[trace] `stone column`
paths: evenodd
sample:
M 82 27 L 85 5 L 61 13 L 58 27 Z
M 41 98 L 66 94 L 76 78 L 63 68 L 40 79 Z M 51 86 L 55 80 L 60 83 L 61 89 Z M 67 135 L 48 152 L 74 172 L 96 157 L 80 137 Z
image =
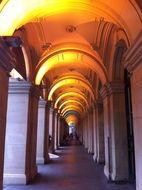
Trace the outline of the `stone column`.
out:
M 89 154 L 91 151 L 91 132 L 90 127 L 91 129 L 90 122 L 90 110 L 88 111 L 87 122 L 87 135 L 88 133 L 87 141 L 88 147 L 87 145 L 88 151 Z
M 49 142 L 49 133 L 48 122 L 47 117 L 50 117 L 46 115 L 50 114 L 48 113 L 46 107 L 47 101 L 43 100 L 45 99 L 41 99 L 39 100 L 38 115 L 38 125 L 37 142 L 37 164 L 43 164 L 48 162 L 49 160 L 48 151 L 48 147 L 47 143 Z M 46 121 L 47 119 L 47 123 Z M 45 147 L 46 145 L 46 149 Z
M 84 117 L 83 122 L 83 144 L 86 149 L 86 138 L 87 134 L 86 129 L 86 117 Z
M 57 146 L 60 147 L 60 146 L 61 138 L 60 140 L 61 136 L 61 122 L 60 115 L 58 115 L 58 139 Z
M 85 119 L 83 119 L 82 123 L 83 129 L 83 131 L 82 142 L 85 147 Z
M 90 110 L 89 114 L 90 114 L 89 120 L 90 128 L 90 153 L 93 154 L 94 152 L 94 134 L 93 121 L 93 109 L 91 106 Z
M 116 82 L 109 83 L 108 87 L 110 94 L 110 113 L 111 121 L 110 119 L 111 135 L 111 148 L 112 160 L 112 164 L 111 179 L 114 181 L 127 181 L 128 179 L 128 154 L 127 135 L 126 116 L 125 104 L 125 100 L 124 83 L 118 81 L 114 81 Z
M 53 114 L 52 103 L 51 101 L 47 101 L 45 109 L 45 125 L 44 140 L 44 153 L 45 163 L 48 163 L 49 161 L 49 152 L 52 152 L 52 140 L 54 139 L 51 139 L 51 142 L 49 142 L 49 135 L 52 138 L 52 134 L 53 120 Z
M 87 150 L 88 146 L 88 115 L 86 115 L 85 120 L 85 128 L 84 126 L 85 132 L 84 131 L 85 136 L 85 147 Z
M 89 143 L 90 139 L 89 138 L 89 113 L 87 113 L 86 120 L 86 147 L 89 151 Z
M 142 61 L 140 65 L 133 71 L 133 74 L 131 78 L 131 82 L 132 100 L 133 117 L 134 135 L 135 153 L 135 158 L 136 176 L 136 188 L 137 190 L 141 190 L 142 188 L 142 152 L 142 135 L 141 137 L 142 131 L 142 100 L 141 102 L 142 94 L 142 85 L 141 87 L 142 81 Z
M 53 108 L 50 108 L 50 126 L 49 126 L 51 133 L 52 140 L 51 141 L 50 149 L 50 153 L 54 153 L 55 149 L 54 150 L 55 146 L 54 148 L 55 144 L 54 146 L 55 140 L 55 112 Z
M 63 140 L 63 119 L 64 118 L 60 117 L 60 143 L 59 141 L 61 147 Z
M 57 146 L 58 132 L 58 114 L 57 110 L 54 110 L 54 127 L 53 125 L 54 131 L 54 151 L 57 150 Z
M 127 139 L 127 134 L 126 121 L 125 108 L 125 104 L 124 85 L 119 81 L 116 81 L 106 84 L 105 88 L 107 93 L 104 93 L 104 118 L 105 138 L 105 173 L 108 178 L 114 181 L 124 181 L 128 179 L 128 160 Z
M 9 76 L 9 72 L 11 71 L 14 66 L 14 63 L 15 61 L 12 54 L 11 54 L 10 50 L 7 46 L 2 37 L 0 37 L 0 108 L 1 106 L 0 115 L 0 190 L 4 189 L 3 188 L 3 178 L 4 160 L 4 155 L 5 137 L 6 123 L 7 107 L 8 89 Z
M 111 180 L 111 136 L 110 119 L 110 100 L 109 93 L 107 87 L 108 86 L 104 86 L 101 90 L 101 95 L 103 99 L 104 116 L 104 136 L 105 152 L 105 160 L 104 173 L 109 180 Z
M 6 121 L 7 105 L 8 89 L 8 81 L 9 77 L 7 72 L 5 71 L 0 67 L 0 107 L 2 108 L 0 112 L 0 156 L 1 154 L 0 159 L 0 190 L 4 189 L 2 188 L 3 180 L 3 174 L 4 158 L 4 153 L 5 137 Z
M 93 159 L 96 163 L 97 159 L 97 124 L 96 126 L 97 121 L 96 108 L 94 105 L 93 112 L 93 129 L 94 143 L 94 152 Z
M 97 135 L 97 155 L 96 160 L 97 158 L 97 163 L 103 163 L 105 162 L 104 143 L 104 122 L 103 109 L 103 105 L 101 101 L 97 101 L 96 104 L 96 113 L 97 121 L 96 119 L 97 123 L 96 121 Z
M 141 190 L 142 188 L 142 135 L 141 137 L 142 131 L 142 44 L 142 31 L 140 31 L 140 32 L 136 39 L 127 53 L 125 59 L 125 67 L 131 75 L 131 84 L 132 104 L 132 109 L 134 137 L 135 155 L 135 159 L 136 179 L 136 190 Z
M 4 177 L 4 183 L 9 184 L 25 184 L 33 179 L 37 173 L 36 160 L 36 151 L 37 129 L 38 104 L 39 92 L 36 88 L 29 83 L 24 81 L 16 81 L 14 82 L 10 82 L 9 87 L 8 109 L 7 116 L 6 142 L 5 154 Z

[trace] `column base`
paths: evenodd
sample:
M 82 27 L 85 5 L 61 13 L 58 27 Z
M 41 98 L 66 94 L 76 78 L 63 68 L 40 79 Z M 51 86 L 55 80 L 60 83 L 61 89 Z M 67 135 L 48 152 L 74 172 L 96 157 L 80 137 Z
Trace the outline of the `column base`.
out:
M 39 157 L 36 159 L 36 163 L 39 164 L 44 164 L 45 163 L 45 159 L 43 157 Z
M 46 164 L 50 162 L 50 159 L 48 154 L 48 157 L 44 158 L 45 157 L 38 157 L 36 160 L 37 165 L 44 164 Z
M 4 174 L 3 183 L 7 185 L 23 185 L 27 184 L 27 176 L 24 174 Z
M 93 158 L 94 162 L 97 162 L 97 158 L 95 154 L 94 153 Z
M 104 169 L 104 173 L 107 178 L 107 179 L 111 181 L 110 174 L 107 164 L 106 166 L 105 164 Z
M 128 178 L 124 177 L 121 175 L 119 175 L 119 176 L 114 173 L 111 173 L 111 180 L 114 182 L 119 184 L 120 183 L 124 183 L 128 182 Z

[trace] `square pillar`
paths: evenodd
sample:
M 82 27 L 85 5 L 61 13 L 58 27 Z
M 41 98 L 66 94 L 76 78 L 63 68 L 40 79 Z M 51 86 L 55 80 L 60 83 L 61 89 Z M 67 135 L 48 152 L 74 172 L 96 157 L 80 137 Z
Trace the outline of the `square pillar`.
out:
M 49 161 L 48 150 L 49 146 L 48 148 L 49 134 L 49 128 L 47 120 L 47 117 L 49 117 L 49 112 L 47 112 L 46 105 L 47 103 L 48 102 L 42 99 L 39 100 L 38 115 L 38 125 L 37 142 L 37 159 L 36 157 L 37 164 L 44 164 L 48 162 Z
M 96 110 L 96 114 L 97 120 L 96 119 L 97 123 L 96 121 L 97 135 L 97 158 L 96 156 L 97 163 L 105 163 L 104 143 L 104 121 L 103 110 L 103 106 L 101 102 L 99 101 L 97 101 L 95 106 Z
M 133 116 L 132 114 L 133 120 L 134 140 L 135 156 L 135 160 L 136 180 L 136 190 L 142 190 L 142 136 L 141 138 L 142 130 L 142 44 L 142 32 L 141 30 L 134 42 L 129 49 L 129 52 L 128 50 L 126 56 L 125 54 L 124 66 L 131 75 L 131 84 L 132 104 L 132 110 Z
M 57 144 L 58 130 L 58 115 L 57 110 L 54 110 L 54 127 L 53 125 L 54 129 L 54 150 L 57 150 Z
M 4 161 L 4 154 L 5 140 L 6 124 L 7 106 L 8 90 L 9 78 L 9 74 L 12 69 L 13 67 L 14 69 L 15 60 L 13 57 L 13 55 L 10 50 L 8 46 L 6 44 L 4 40 L 4 38 L 0 37 L 0 108 L 1 106 L 0 115 L 0 190 L 4 189 L 3 188 L 3 179 Z
M 111 139 L 111 148 L 112 160 L 111 175 L 111 179 L 114 181 L 128 181 L 128 153 L 127 134 L 126 116 L 125 99 L 124 84 L 121 82 L 117 82 L 110 83 L 108 87 L 110 92 L 110 115 Z
M 2 188 L 3 184 L 3 176 L 4 160 L 4 153 L 5 139 L 6 123 L 7 106 L 8 90 L 8 83 L 9 77 L 7 72 L 0 68 L 0 106 L 2 109 L 0 111 L 0 190 L 4 189 Z
M 59 114 L 58 117 L 58 139 L 57 146 L 60 147 L 61 137 L 61 119 Z
M 135 159 L 136 177 L 136 190 L 141 190 L 142 188 L 142 62 L 141 65 L 140 65 L 133 71 L 133 75 L 131 77 L 131 83 L 132 101 L 133 118 L 134 136 L 135 154 Z
M 54 149 L 55 137 L 55 112 L 53 108 L 50 108 L 49 121 L 49 129 L 51 130 L 49 130 L 51 137 L 50 152 L 50 153 L 54 153 Z
M 95 106 L 93 109 L 93 130 L 94 144 L 94 152 L 93 159 L 96 163 L 97 159 L 97 128 L 96 121 L 97 123 L 97 119 L 96 115 L 97 117 L 96 112 Z
M 90 114 L 89 118 L 90 128 L 90 153 L 93 154 L 94 154 L 94 133 L 93 120 L 93 109 L 91 106 L 90 111 L 89 115 Z
M 116 81 L 109 83 L 103 88 L 101 92 L 103 96 L 104 118 L 104 122 L 105 142 L 105 166 L 104 171 L 107 178 L 113 181 L 124 181 L 128 180 L 128 155 L 127 134 L 126 120 L 125 107 L 125 101 L 124 86 L 122 82 L 120 81 Z
M 5 154 L 4 177 L 4 184 L 26 184 L 34 178 L 37 173 L 36 158 L 36 151 L 37 129 L 38 106 L 39 91 L 29 83 L 24 81 L 13 81 L 15 82 L 10 82 L 9 87 L 8 109 L 7 116 L 7 120 L 6 141 Z
M 101 95 L 103 99 L 104 116 L 104 137 L 105 153 L 105 160 L 104 173 L 108 180 L 112 179 L 111 178 L 111 150 L 110 152 L 111 140 L 110 142 L 111 137 L 110 130 L 111 132 L 110 125 L 110 99 L 108 91 L 106 86 L 104 86 L 101 90 Z

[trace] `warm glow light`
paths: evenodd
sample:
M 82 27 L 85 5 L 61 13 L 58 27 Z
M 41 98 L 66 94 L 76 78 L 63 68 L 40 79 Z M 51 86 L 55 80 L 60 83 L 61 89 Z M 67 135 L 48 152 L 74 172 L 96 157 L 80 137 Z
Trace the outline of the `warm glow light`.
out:
M 75 64 L 77 68 L 82 67 L 90 68 L 92 70 L 97 73 L 100 78 L 102 82 L 102 83 L 106 83 L 107 77 L 106 70 L 104 66 L 101 62 L 100 58 L 93 50 L 93 53 L 89 46 L 89 48 L 80 44 L 74 44 L 69 43 L 65 44 L 62 44 L 63 47 L 58 47 L 51 49 L 51 52 L 48 52 L 48 55 L 45 55 L 41 60 L 38 65 L 36 69 L 35 82 L 36 85 L 40 85 L 41 82 L 45 74 L 50 70 L 54 68 L 57 68 L 58 66 L 63 67 L 73 63 Z M 55 49 L 58 48 L 60 49 Z M 61 52 L 62 50 L 62 54 Z
M 106 15 L 102 10 L 100 14 L 100 7 L 97 12 L 97 9 L 96 2 L 94 7 L 90 0 L 39 0 L 12 0 L 6 1 L 8 0 L 3 0 L 1 4 L 0 5 L 0 35 L 3 36 L 7 36 L 12 35 L 14 31 L 26 23 L 34 19 L 45 16 L 46 17 L 66 12 L 71 12 L 73 13 L 78 12 L 76 13 L 82 12 L 87 14 L 88 16 L 89 21 L 94 20 L 95 17 L 99 15 L 96 14 L 99 14 L 103 17 L 104 13 L 106 18 L 107 14 L 108 16 L 107 12 Z
M 90 86 L 88 85 L 90 84 L 86 84 L 84 81 L 74 78 L 67 78 L 69 79 L 64 79 L 56 83 L 51 89 L 48 96 L 48 100 L 52 100 L 52 96 L 53 94 L 57 89 L 66 85 L 74 85 L 78 87 L 76 88 L 80 88 L 81 86 L 88 90 L 90 95 L 91 95 L 91 96 L 94 101 L 94 95 Z
M 85 111 L 85 109 L 84 105 L 80 102 L 76 100 L 68 100 L 64 101 L 59 107 L 59 111 L 64 105 L 71 103 L 74 103 L 79 104 Z
M 14 31 L 14 30 L 18 28 L 24 24 L 37 17 L 48 16 L 64 12 L 67 12 L 71 10 L 77 9 L 77 7 L 80 9 L 81 3 L 83 2 L 84 4 L 84 1 L 79 0 L 81 1 L 76 2 L 76 0 L 71 0 L 73 1 L 67 0 L 20 0 L 8 0 L 10 1 L 3 0 L 3 1 L 0 5 L 0 35 L 7 35 L 5 36 L 12 35 Z M 74 6 L 76 5 L 80 5 L 80 6 Z M 86 6 L 83 7 L 86 8 Z M 87 0 L 85 1 L 88 2 Z M 83 3 L 82 6 L 84 5 Z
M 70 105 L 65 107 L 61 110 L 61 114 L 64 114 L 66 111 L 70 110 L 74 110 L 80 112 L 78 113 L 82 113 L 84 111 L 79 107 L 74 105 Z
M 35 1 L 29 0 L 10 0 L 8 1 L 4 0 L 0 5 L 0 35 L 3 36 L 8 36 L 13 34 L 14 30 L 18 28 L 29 20 L 30 20 L 35 16 L 37 16 L 39 12 L 46 4 L 46 0 L 33 0 Z
M 83 107 L 78 104 L 67 104 L 59 110 L 61 111 L 59 112 L 63 113 L 66 108 L 74 107 L 75 109 L 75 107 L 80 109 L 81 110 L 83 111 L 81 112 L 85 112 L 85 111 L 84 107 Z
M 69 126 L 70 125 L 74 123 L 76 125 L 78 123 L 78 119 L 77 116 L 73 115 L 70 115 L 65 119 Z
M 65 93 L 59 96 L 56 101 L 54 107 L 55 108 L 57 108 L 58 103 L 63 99 L 70 96 L 78 97 L 83 100 L 86 104 L 86 107 L 89 107 L 88 101 L 84 94 L 82 94 L 75 92 L 68 92 L 66 93 Z
M 67 108 L 62 114 L 63 117 L 67 112 L 71 111 L 75 111 L 80 115 L 82 115 L 82 111 L 78 110 L 80 109 L 72 108 Z

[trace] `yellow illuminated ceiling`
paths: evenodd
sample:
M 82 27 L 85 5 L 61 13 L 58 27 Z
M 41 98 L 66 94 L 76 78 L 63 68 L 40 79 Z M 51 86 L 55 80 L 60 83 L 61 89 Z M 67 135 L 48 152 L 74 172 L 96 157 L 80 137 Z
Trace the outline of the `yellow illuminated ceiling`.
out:
M 67 78 L 60 81 L 53 86 L 50 91 L 48 96 L 48 100 L 52 100 L 52 96 L 55 91 L 59 88 L 64 86 L 73 85 L 74 85 L 78 88 L 80 88 L 82 86 L 88 90 L 91 96 L 92 100 L 94 100 L 94 95 L 92 90 L 89 85 L 90 84 L 86 84 L 83 80 L 80 80 L 76 78 L 72 77 L 73 78 Z
M 56 99 L 54 107 L 57 108 L 58 107 L 58 103 L 63 99 L 67 97 L 67 98 L 71 96 L 71 97 L 75 97 L 76 98 L 77 97 L 83 101 L 84 103 L 85 101 L 86 106 L 89 107 L 89 104 L 87 100 L 87 96 L 86 98 L 84 94 L 81 94 L 77 92 L 67 92 L 65 93 L 64 93 L 61 95 Z
M 50 51 L 45 52 L 36 68 L 35 79 L 35 84 L 40 85 L 41 82 L 45 74 L 49 72 L 48 71 L 54 68 L 63 67 L 67 67 L 71 64 L 74 63 L 74 65 L 78 68 L 82 67 L 89 68 L 98 74 L 103 84 L 106 83 L 107 79 L 106 69 L 105 68 L 101 61 L 101 60 L 98 54 L 90 48 L 90 47 L 83 44 L 75 43 L 62 43 L 64 44 L 57 45 L 54 47 L 50 48 Z
M 114 1 L 112 0 L 106 1 L 102 0 L 98 1 L 94 0 L 42 0 L 3 0 L 1 4 L 0 5 L 0 35 L 3 36 L 11 35 L 14 33 L 15 29 L 17 29 L 26 23 L 30 22 L 31 20 L 35 22 L 39 22 L 40 18 L 49 18 L 55 15 L 59 15 L 64 14 L 61 16 L 66 18 L 66 13 L 70 13 L 70 17 L 74 20 L 74 24 L 77 24 L 91 21 L 95 19 L 99 20 L 103 18 L 107 21 L 112 22 L 126 29 L 128 33 L 132 35 L 131 29 L 128 26 L 131 21 L 132 17 L 130 17 L 131 19 L 128 18 L 123 10 L 128 3 L 128 9 L 133 16 L 133 17 L 137 22 L 137 19 L 134 8 L 129 1 L 119 0 L 120 1 L 114 3 Z M 79 23 L 75 23 L 78 21 Z M 78 19 L 74 19 L 77 18 L 78 16 Z
M 85 108 L 83 104 L 79 101 L 72 99 L 71 99 L 64 101 L 59 107 L 59 109 L 60 111 L 62 107 L 69 104 L 75 104 L 73 103 L 78 104 L 85 110 Z
M 67 123 L 78 123 L 79 120 L 78 115 L 82 116 L 95 100 L 94 90 L 96 85 L 95 78 L 96 77 L 101 81 L 102 85 L 109 81 L 108 80 L 106 66 L 102 60 L 106 58 L 104 54 L 107 46 L 102 47 L 103 44 L 109 44 L 101 37 L 105 34 L 102 34 L 103 30 L 107 32 L 104 28 L 105 28 L 106 23 L 112 30 L 114 22 L 120 30 L 127 34 L 127 40 L 130 41 L 139 33 L 134 31 L 133 27 L 129 27 L 130 23 L 135 23 L 138 32 L 141 27 L 141 22 L 138 21 L 138 11 L 135 11 L 135 8 L 130 1 L 119 0 L 114 3 L 114 0 L 105 1 L 103 0 L 95 1 L 97 0 L 3 0 L 0 5 L 0 36 L 18 35 L 22 36 L 22 40 L 26 38 L 31 54 L 31 63 L 30 68 L 34 68 L 31 73 L 34 73 L 31 78 L 36 85 L 46 84 L 48 88 L 43 90 L 46 92 L 45 97 L 49 100 L 53 100 L 54 108 L 60 109 L 62 115 L 66 117 L 66 113 L 69 113 L 66 118 Z M 83 76 L 77 76 L 72 72 L 74 71 L 82 74 Z M 126 14 L 123 7 L 126 7 L 130 14 Z M 73 26 L 73 31 L 69 31 L 69 26 Z M 62 73 L 66 73 L 67 77 L 62 77 Z M 106 33 L 105 36 L 110 36 L 110 33 Z M 66 72 L 71 72 L 74 74 L 70 75 Z M 101 51 L 97 51 L 99 47 Z

